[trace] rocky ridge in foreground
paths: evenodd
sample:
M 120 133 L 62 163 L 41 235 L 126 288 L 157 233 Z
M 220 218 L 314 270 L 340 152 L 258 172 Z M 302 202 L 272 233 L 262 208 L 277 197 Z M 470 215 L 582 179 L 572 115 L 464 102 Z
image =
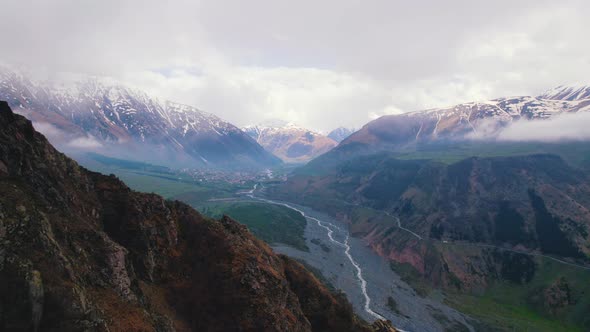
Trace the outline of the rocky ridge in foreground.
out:
M 134 192 L 114 176 L 106 176 L 86 170 L 51 146 L 24 117 L 13 113 L 5 102 L 0 102 L 0 329 L 15 331 L 39 330 L 46 331 L 350 331 L 395 331 L 388 323 L 380 322 L 371 326 L 357 318 L 347 302 L 334 296 L 305 268 L 287 257 L 276 255 L 267 245 L 253 237 L 245 227 L 227 217 L 218 221 L 206 218 L 185 204 L 165 200 L 157 195 Z

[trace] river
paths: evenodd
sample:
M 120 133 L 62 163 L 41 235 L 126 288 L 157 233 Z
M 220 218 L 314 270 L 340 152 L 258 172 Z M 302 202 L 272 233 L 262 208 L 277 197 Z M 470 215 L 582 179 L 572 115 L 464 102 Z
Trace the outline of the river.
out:
M 350 237 L 345 225 L 329 216 L 300 205 L 261 197 L 256 192 L 255 187 L 244 194 L 251 199 L 271 204 L 284 206 L 298 212 L 308 220 L 305 230 L 305 236 L 309 252 L 299 250 L 288 246 L 274 245 L 273 249 L 277 252 L 303 261 L 320 271 L 325 279 L 335 288 L 344 292 L 357 314 L 367 321 L 382 319 L 390 320 L 396 328 L 405 331 L 443 331 L 450 322 L 457 322 L 473 331 L 465 316 L 442 303 L 441 299 L 421 297 L 391 269 L 388 261 L 376 254 L 359 239 Z

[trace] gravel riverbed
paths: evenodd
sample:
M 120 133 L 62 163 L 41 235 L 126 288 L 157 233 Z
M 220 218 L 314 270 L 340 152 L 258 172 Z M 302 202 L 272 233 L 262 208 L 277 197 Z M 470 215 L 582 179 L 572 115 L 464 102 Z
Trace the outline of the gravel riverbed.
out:
M 389 262 L 376 254 L 359 239 L 348 237 L 346 226 L 331 217 L 308 208 L 289 203 L 267 200 L 268 203 L 280 204 L 303 212 L 306 216 L 308 221 L 305 231 L 305 238 L 310 251 L 306 252 L 288 246 L 280 245 L 272 246 L 275 251 L 305 262 L 320 271 L 323 277 L 335 288 L 344 292 L 351 303 L 356 313 L 367 321 L 374 321 L 380 316 L 392 321 L 394 326 L 405 331 L 442 331 L 451 324 L 457 322 L 474 331 L 464 315 L 445 305 L 439 300 L 421 297 L 390 268 Z M 363 291 L 358 274 L 358 269 L 353 265 L 353 261 L 358 265 L 361 270 L 362 277 L 366 282 L 366 297 Z M 396 302 L 396 309 L 392 309 L 388 304 L 389 297 Z M 344 245 L 345 241 L 350 248 L 349 253 L 353 260 L 346 255 Z M 367 296 L 370 302 L 368 311 L 366 305 Z M 332 231 L 330 235 L 326 226 Z M 256 197 L 251 198 L 265 200 Z

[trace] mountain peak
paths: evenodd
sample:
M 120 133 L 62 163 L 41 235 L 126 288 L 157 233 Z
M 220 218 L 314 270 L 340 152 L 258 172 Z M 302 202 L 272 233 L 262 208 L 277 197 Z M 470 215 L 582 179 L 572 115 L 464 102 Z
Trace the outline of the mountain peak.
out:
M 262 122 L 256 126 L 246 126 L 241 129 L 249 135 L 266 149 L 281 159 L 286 162 L 299 163 L 306 162 L 328 151 L 338 144 L 334 140 L 314 131 L 304 128 L 283 120 L 272 120 Z
M 185 113 L 198 112 L 204 114 L 211 114 L 202 111 L 195 107 L 185 104 L 171 101 L 167 100 L 165 103 L 165 108 L 171 111 L 172 111 L 180 113 Z
M 355 129 L 343 127 L 339 127 L 331 131 L 327 136 L 328 137 L 339 143 L 356 131 Z

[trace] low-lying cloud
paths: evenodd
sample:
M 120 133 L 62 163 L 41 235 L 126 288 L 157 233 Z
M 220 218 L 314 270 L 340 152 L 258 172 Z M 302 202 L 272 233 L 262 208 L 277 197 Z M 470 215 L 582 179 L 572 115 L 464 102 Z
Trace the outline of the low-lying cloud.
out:
M 95 151 L 100 149 L 104 146 L 100 141 L 91 135 L 85 136 L 74 136 L 72 134 L 62 130 L 51 124 L 44 122 L 34 122 L 33 124 L 36 130 L 41 133 L 54 145 L 66 150 L 72 150 Z
M 476 140 L 506 142 L 544 142 L 548 143 L 555 142 L 580 141 L 590 140 L 590 112 L 579 112 L 577 113 L 563 113 L 552 116 L 548 118 L 530 120 L 526 119 L 517 120 L 510 122 L 506 119 L 500 120 L 493 118 L 488 118 L 478 121 L 474 130 L 463 137 L 468 140 Z
M 590 112 L 583 112 L 579 113 L 566 113 L 554 116 L 549 119 L 523 120 L 513 122 L 498 133 L 497 138 L 498 141 L 523 141 L 548 142 L 579 141 L 590 140 Z
M 86 150 L 93 150 L 98 149 L 103 147 L 103 146 L 98 140 L 93 137 L 80 137 L 73 139 L 66 143 L 67 146 L 71 148 Z
M 120 159 L 141 161 L 151 163 L 155 165 L 165 166 L 175 168 L 192 167 L 201 163 L 199 160 L 195 160 L 192 156 L 180 151 L 169 149 L 162 145 L 156 145 L 147 143 L 137 144 L 132 141 L 121 140 L 117 141 L 103 141 L 91 135 L 86 135 L 68 132 L 59 128 L 52 124 L 44 122 L 33 122 L 34 128 L 45 136 L 53 146 L 77 160 L 86 160 L 83 156 L 88 152 L 92 152 Z

